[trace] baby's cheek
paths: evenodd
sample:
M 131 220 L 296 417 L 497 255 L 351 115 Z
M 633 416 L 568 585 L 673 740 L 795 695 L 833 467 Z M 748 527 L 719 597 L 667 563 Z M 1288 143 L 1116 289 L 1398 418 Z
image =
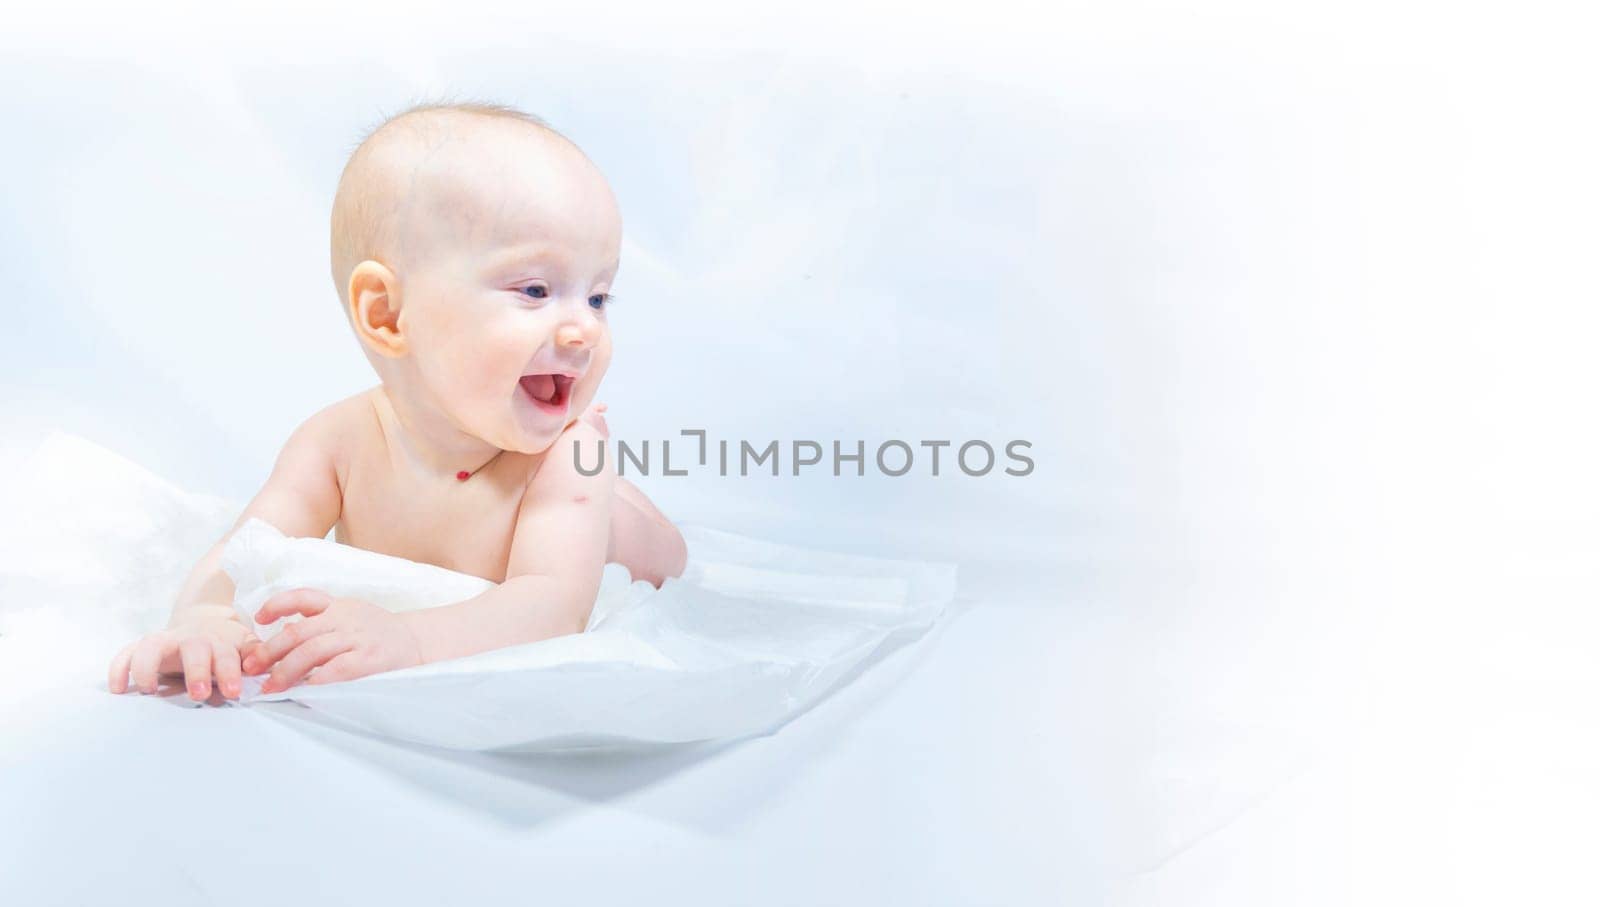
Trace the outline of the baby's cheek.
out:
M 612 353 L 608 340 L 597 345 L 591 354 L 588 375 L 590 379 L 587 383 L 592 390 L 597 390 L 607 371 L 611 360 Z
M 527 357 L 520 351 L 501 339 L 491 335 L 459 346 L 454 351 L 452 368 L 466 387 L 485 393 L 494 393 L 501 396 L 515 385 L 520 376 Z

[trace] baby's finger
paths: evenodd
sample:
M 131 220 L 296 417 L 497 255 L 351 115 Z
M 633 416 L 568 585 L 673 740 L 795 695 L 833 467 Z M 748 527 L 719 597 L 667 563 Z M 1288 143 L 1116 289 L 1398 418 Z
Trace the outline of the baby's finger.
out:
M 604 437 L 609 437 L 609 431 L 606 421 L 602 415 L 608 409 L 604 403 L 594 403 L 582 414 L 582 419 L 593 427 Z
M 213 648 L 210 640 L 204 637 L 197 636 L 184 639 L 179 645 L 179 652 L 190 698 L 196 701 L 203 701 L 210 696 L 211 667 L 213 656 Z
M 225 698 L 237 698 L 241 688 L 241 669 L 239 653 L 235 647 L 222 640 L 212 640 L 216 684 Z
M 170 651 L 179 647 L 177 642 L 164 634 L 139 639 L 139 645 L 133 647 L 133 656 L 128 663 L 128 670 L 139 693 L 155 693 L 155 684 L 162 671 L 162 661 Z
M 331 683 L 353 679 L 367 675 L 360 665 L 359 654 L 352 650 L 336 656 L 317 668 L 306 681 L 307 685 Z
M 344 634 L 330 633 L 317 636 L 299 646 L 285 656 L 274 668 L 262 687 L 262 693 L 278 692 L 291 686 L 317 665 L 353 648 L 353 642 Z
M 126 645 L 115 655 L 110 664 L 108 678 L 108 690 L 116 695 L 126 692 L 128 685 L 128 675 L 132 654 L 140 641 L 136 640 Z
M 254 673 L 251 668 L 250 656 L 259 654 L 265 644 L 251 632 L 237 643 L 237 656 L 243 665 L 244 673 Z
M 332 597 L 327 593 L 313 588 L 296 588 L 279 593 L 269 598 L 258 610 L 254 618 L 257 624 L 265 625 L 285 616 L 296 613 L 306 616 L 310 616 L 322 613 L 332 602 Z
M 252 674 L 263 673 L 292 650 L 309 639 L 334 629 L 328 615 L 324 614 L 289 624 L 280 632 L 244 659 L 244 670 Z
M 254 633 L 250 633 L 236 643 L 237 650 L 241 660 L 259 651 L 264 644 Z
M 143 693 L 153 693 L 157 690 L 158 677 L 161 663 L 168 653 L 176 649 L 176 641 L 169 635 L 164 632 L 148 636 L 137 644 L 131 656 L 130 669 L 133 683 Z

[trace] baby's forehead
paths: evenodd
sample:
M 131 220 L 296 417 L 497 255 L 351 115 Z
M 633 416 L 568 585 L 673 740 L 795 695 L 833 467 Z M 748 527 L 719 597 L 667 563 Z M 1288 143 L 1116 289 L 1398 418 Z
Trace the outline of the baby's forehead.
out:
M 514 128 L 488 123 L 488 127 L 468 131 L 436 147 L 417 167 L 411 184 L 417 196 L 408 220 L 423 230 L 447 229 L 458 246 L 489 249 L 510 245 L 558 241 L 583 246 L 602 244 L 620 229 L 610 188 L 596 167 L 577 149 L 560 136 L 541 135 L 523 123 Z

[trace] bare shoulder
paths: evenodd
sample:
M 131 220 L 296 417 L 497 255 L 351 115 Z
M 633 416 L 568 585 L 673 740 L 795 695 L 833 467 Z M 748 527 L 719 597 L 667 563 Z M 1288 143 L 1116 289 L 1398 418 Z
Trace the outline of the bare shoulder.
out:
M 381 387 L 375 386 L 327 405 L 313 414 L 307 421 L 316 421 L 322 429 L 330 433 L 368 431 L 377 429 L 376 398 L 381 392 Z
M 291 537 L 323 538 L 341 516 L 352 446 L 359 439 L 361 410 L 367 404 L 357 395 L 323 407 L 306 418 L 293 430 L 284 444 L 265 483 L 240 516 L 239 525 L 250 516 L 259 517 Z
M 579 420 L 563 431 L 545 454 L 530 478 L 524 498 L 548 498 L 555 494 L 590 497 L 599 492 L 608 493 L 614 482 L 615 470 L 605 451 L 606 437 L 600 429 L 586 421 Z
M 325 405 L 303 420 L 294 430 L 285 444 L 282 456 L 304 469 L 332 473 L 339 487 L 343 487 L 355 452 L 370 441 L 378 430 L 370 399 L 371 389 Z
M 544 455 L 524 491 L 517 516 L 507 567 L 507 576 L 536 575 L 553 577 L 572 585 L 571 601 L 593 603 L 608 550 L 610 502 L 614 493 L 615 475 L 610 462 L 601 463 L 603 438 L 595 426 L 580 421 L 564 430 Z

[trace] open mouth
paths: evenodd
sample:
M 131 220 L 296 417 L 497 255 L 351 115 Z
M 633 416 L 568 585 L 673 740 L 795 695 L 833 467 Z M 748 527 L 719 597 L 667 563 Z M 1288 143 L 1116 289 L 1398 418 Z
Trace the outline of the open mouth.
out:
M 567 407 L 574 378 L 563 374 L 537 374 L 523 376 L 519 382 L 523 391 L 534 405 L 543 411 L 550 413 L 564 413 Z

